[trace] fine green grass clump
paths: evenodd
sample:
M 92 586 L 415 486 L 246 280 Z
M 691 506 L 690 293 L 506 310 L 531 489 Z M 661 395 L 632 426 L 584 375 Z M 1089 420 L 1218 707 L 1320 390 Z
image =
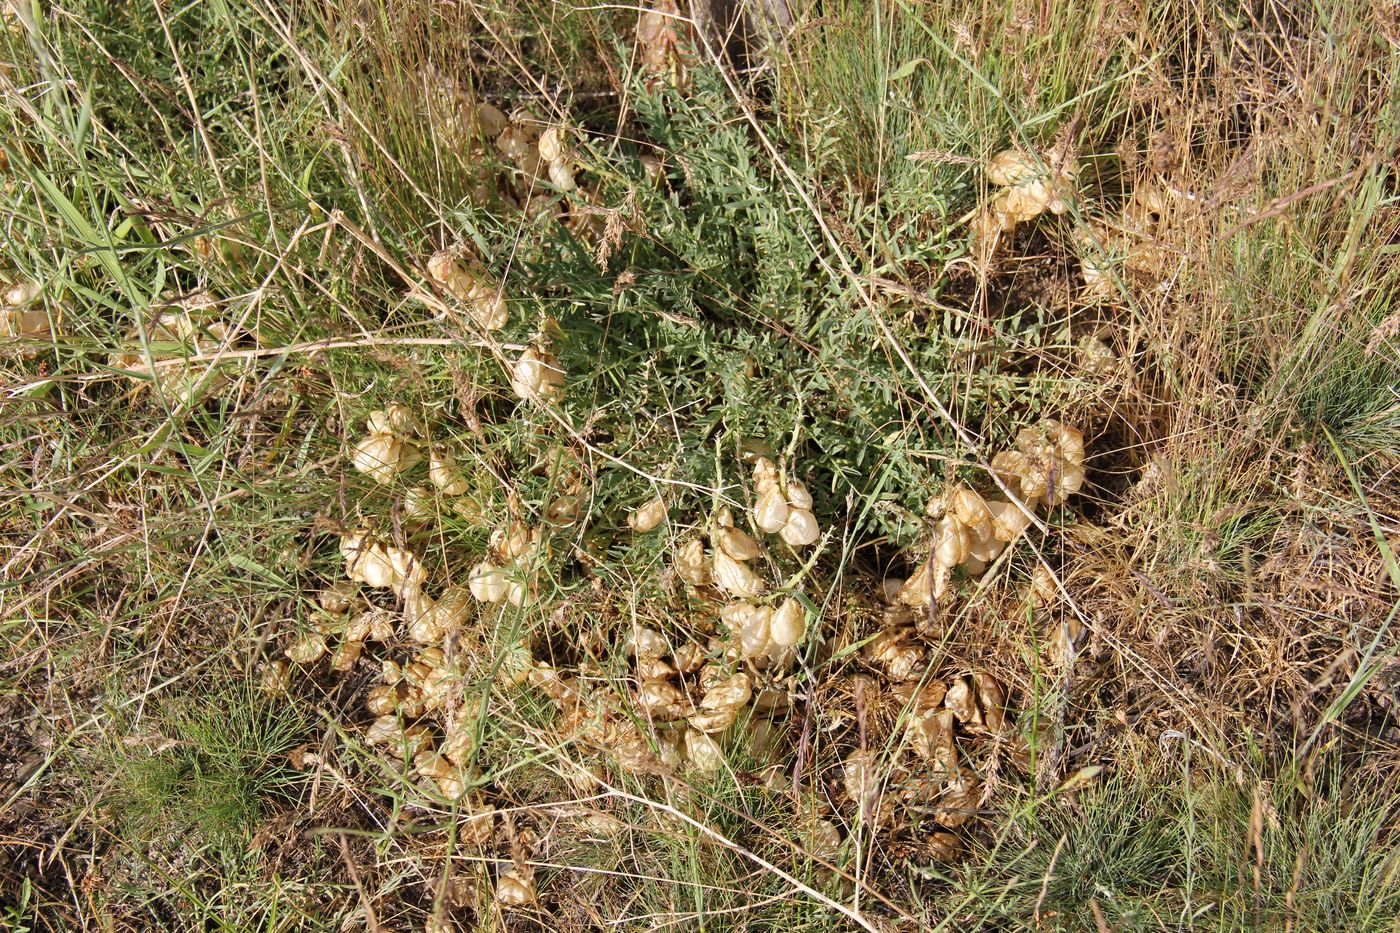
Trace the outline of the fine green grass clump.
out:
M 1400 915 L 1395 873 L 1395 561 L 1400 364 L 1397 341 L 1395 24 L 1350 4 L 1010 3 L 963 9 L 895 0 L 797 5 L 783 38 L 736 69 L 711 60 L 725 24 L 672 22 L 679 45 L 667 76 L 649 70 L 634 9 L 542 3 L 198 3 L 177 7 L 67 0 L 8 5 L 0 54 L 0 282 L 36 286 L 45 326 L 0 346 L 0 835 L 0 920 L 16 929 L 1056 929 L 1393 929 Z M 775 713 L 746 713 L 722 736 L 723 768 L 624 767 L 617 749 L 630 728 L 659 743 L 637 705 L 633 634 L 642 625 L 724 659 L 719 593 L 678 582 L 674 556 L 728 505 L 745 525 L 758 454 L 805 480 L 823 536 L 812 550 L 767 549 L 762 570 L 799 595 L 810 621 L 789 673 L 763 675 Z M 404 594 L 361 588 L 356 606 L 394 620 L 350 665 L 281 663 L 301 638 L 340 644 L 346 624 L 321 594 L 346 575 L 340 536 L 364 526 L 422 559 L 431 596 L 463 584 L 512 520 L 540 530 L 529 605 L 470 603 L 440 662 L 462 668 L 442 708 L 401 718 L 431 750 L 458 717 L 472 730 L 460 799 L 445 796 L 413 744 L 372 744 L 366 695 L 423 655 L 406 635 Z M 901 616 L 881 594 L 927 557 L 937 497 L 961 481 L 998 496 L 983 462 L 1047 416 L 1084 431 L 1087 483 L 978 575 L 959 572 L 944 603 Z M 959 722 L 955 763 L 979 783 L 962 822 L 939 816 L 936 769 L 906 748 L 910 697 L 864 649 L 876 634 L 903 627 L 923 653 L 911 684 L 990 676 L 1007 692 L 1007 728 Z M 969 228 L 993 194 L 985 162 L 1007 147 L 1080 165 L 1070 203 L 983 242 Z M 394 403 L 414 413 L 421 447 L 455 451 L 467 491 L 441 495 L 420 467 L 378 484 L 347 461 L 371 414 Z M 568 192 L 521 172 L 481 129 L 479 104 L 568 130 L 578 187 Z M 508 323 L 488 334 L 429 277 L 428 257 L 447 247 L 505 298 Z M 548 347 L 566 376 L 557 405 L 520 399 L 509 375 L 526 347 Z M 869 750 L 883 802 L 852 801 L 849 760 Z M 654 533 L 633 533 L 627 514 L 662 493 L 669 512 Z M 497 902 L 506 871 L 534 877 L 529 904 Z M 1105 257 L 1109 289 L 1086 289 L 1084 259 Z M 549 696 L 551 674 L 578 693 Z

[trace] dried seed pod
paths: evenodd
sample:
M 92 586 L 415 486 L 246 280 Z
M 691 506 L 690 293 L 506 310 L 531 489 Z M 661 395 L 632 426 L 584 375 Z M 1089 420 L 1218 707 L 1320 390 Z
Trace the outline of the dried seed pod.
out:
M 525 349 L 512 368 L 510 383 L 512 388 L 521 399 L 536 401 L 554 401 L 562 398 L 565 375 L 557 357 L 545 350 L 532 347 Z
M 780 483 L 780 474 L 775 464 L 769 458 L 760 456 L 753 462 L 753 479 L 756 492 L 761 496 L 772 490 L 777 489 Z
M 339 614 L 347 612 L 358 599 L 358 585 L 350 581 L 337 581 L 321 591 L 318 596 L 318 601 L 321 607 L 328 612 Z
M 805 633 L 806 623 L 804 610 L 796 599 L 788 598 L 774 611 L 769 629 L 769 636 L 774 643 L 783 647 L 791 647 L 797 644 Z
M 721 528 L 716 536 L 716 550 L 721 551 L 729 557 L 736 561 L 748 561 L 758 556 L 761 552 L 760 544 L 751 536 L 741 530 L 731 527 Z
M 916 645 L 904 639 L 903 634 L 895 630 L 886 630 L 878 635 L 865 647 L 865 656 L 870 662 L 883 666 L 891 679 L 897 681 L 910 679 L 918 675 L 923 659 L 923 650 Z
M 333 655 L 331 662 L 331 668 L 339 672 L 347 672 L 353 669 L 362 652 L 363 642 L 346 640 L 340 643 Z
M 449 776 L 454 771 L 451 763 L 443 756 L 432 750 L 424 750 L 417 753 L 413 758 L 414 769 L 418 775 L 429 779 L 436 780 Z
M 766 588 L 764 581 L 744 563 L 734 559 L 722 550 L 717 550 L 713 557 L 712 570 L 714 581 L 719 588 L 732 596 L 740 598 L 753 598 L 762 594 Z
M 505 571 L 495 566 L 488 561 L 482 560 L 469 572 L 468 587 L 472 596 L 481 602 L 490 603 L 498 602 L 506 597 L 510 584 L 509 578 Z
M 711 580 L 711 569 L 709 561 L 705 557 L 703 545 L 699 539 L 692 539 L 678 549 L 673 565 L 678 576 L 689 585 L 696 586 L 707 585 Z
M 563 129 L 554 125 L 544 130 L 541 134 L 538 141 L 538 151 L 541 158 L 548 162 L 555 162 L 565 158 L 568 152 Z
M 495 529 L 489 540 L 490 546 L 498 551 L 506 561 L 517 561 L 532 556 L 539 546 L 539 532 L 518 519 L 512 519 L 506 526 Z
M 488 805 L 479 805 L 462 808 L 458 826 L 458 838 L 467 845 L 482 847 L 489 844 L 494 834 L 495 826 L 496 809 Z
M 977 672 L 972 675 L 978 703 L 983 713 L 983 720 L 987 729 L 994 734 L 1006 733 L 1009 724 L 1006 714 L 1006 698 L 1005 691 L 994 677 L 984 672 Z
M 962 769 L 945 787 L 933 819 L 940 825 L 949 829 L 955 829 L 961 826 L 975 814 L 980 800 L 980 785 L 975 776 L 968 770 Z
M 675 669 L 681 673 L 692 673 L 702 668 L 707 661 L 707 653 L 704 647 L 696 643 L 688 643 L 676 649 L 673 659 Z
M 771 607 L 758 605 L 747 601 L 742 601 L 724 606 L 720 612 L 720 617 L 730 632 L 737 636 L 741 655 L 746 658 L 760 657 L 767 654 L 771 643 L 771 623 L 773 612 Z
M 560 190 L 565 192 L 574 191 L 576 183 L 573 169 L 571 165 L 563 161 L 549 162 L 548 171 L 548 176 L 550 183 Z
M 534 903 L 536 896 L 534 877 L 523 874 L 520 870 L 512 869 L 501 873 L 497 881 L 495 896 L 498 903 L 506 908 L 517 908 Z
M 367 429 L 369 434 L 389 434 L 404 438 L 417 437 L 422 431 L 411 410 L 401 403 L 392 403 L 384 409 L 372 412 L 367 419 Z
M 682 49 L 682 37 L 678 28 L 687 21 L 680 16 L 675 0 L 650 0 L 649 6 L 640 13 L 636 33 L 642 68 L 653 76 L 653 81 L 663 81 L 682 89 L 688 85 L 688 60 Z
M 925 847 L 930 858 L 937 863 L 948 864 L 956 862 L 962 854 L 962 843 L 959 837 L 951 833 L 945 832 L 932 832 L 925 841 Z
M 643 533 L 651 531 L 664 521 L 668 507 L 666 501 L 663 497 L 659 496 L 635 510 L 628 515 L 628 525 L 634 532 Z
M 400 701 L 407 692 L 407 686 L 393 685 L 380 685 L 371 688 L 366 697 L 366 708 L 373 714 L 377 716 L 386 716 L 393 713 L 398 707 Z
M 789 480 L 786 485 L 786 498 L 790 507 L 809 511 L 813 508 L 813 499 L 810 493 L 802 482 L 795 480 Z
M 996 539 L 1004 543 L 1012 542 L 1030 526 L 1031 518 L 1028 512 L 1034 507 L 1033 503 L 1028 503 L 1024 511 L 1014 503 L 995 500 L 987 502 L 992 516 L 992 530 Z
M 278 658 L 272 660 L 263 667 L 260 683 L 260 688 L 266 692 L 273 694 L 281 694 L 286 692 L 290 686 L 292 669 L 290 664 L 287 660 Z
M 687 721 L 695 729 L 705 733 L 716 733 L 721 732 L 730 727 L 737 718 L 739 707 L 735 706 L 727 706 L 716 709 L 703 710 L 689 716 Z
M 382 433 L 371 433 L 357 442 L 351 452 L 351 462 L 356 470 L 383 484 L 391 484 L 397 475 L 415 466 L 420 461 L 421 456 L 416 446 L 393 435 Z
M 980 726 L 982 721 L 976 702 L 972 687 L 965 678 L 955 678 L 948 688 L 944 701 L 946 708 L 952 711 L 957 720 L 970 727 Z
M 810 854 L 828 864 L 834 864 L 839 860 L 842 843 L 842 837 L 839 829 L 831 821 L 820 819 L 813 821 L 811 832 Z
M 989 535 L 992 516 L 986 501 L 981 495 L 967 486 L 959 485 L 954 490 L 949 498 L 950 507 L 960 522 L 966 526 L 979 537 L 984 538 Z
M 843 763 L 842 772 L 843 786 L 849 799 L 863 810 L 879 795 L 880 787 L 877 756 L 872 750 L 857 750 L 849 755 Z
M 951 710 L 934 708 L 911 716 L 906 725 L 906 736 L 911 748 L 916 754 L 933 763 L 942 774 L 952 774 L 958 761 L 954 741 L 954 715 Z
M 380 716 L 372 722 L 365 732 L 364 740 L 367 745 L 374 746 L 388 743 L 398 738 L 400 734 L 401 728 L 397 717 L 391 713 Z
M 455 586 L 446 589 L 441 597 L 419 613 L 411 622 L 407 633 L 412 640 L 426 644 L 434 643 L 462 628 L 471 609 L 471 599 L 474 594 L 466 588 Z
M 775 485 L 761 495 L 753 510 L 755 526 L 764 533 L 778 533 L 788 521 L 789 513 L 789 504 L 781 492 Z
M 342 538 L 340 546 L 341 553 L 346 562 L 346 575 L 353 581 L 362 582 L 377 588 L 392 588 L 402 593 L 416 591 L 426 578 L 426 570 L 413 554 L 403 549 L 386 545 L 374 539 L 369 530 L 359 529 Z
M 813 513 L 804 508 L 791 507 L 789 513 L 788 518 L 779 533 L 782 540 L 794 548 L 807 546 L 813 544 L 821 535 Z
M 458 466 L 455 456 L 448 449 L 436 448 L 430 452 L 429 475 L 430 480 L 444 495 L 451 496 L 462 495 L 470 489 L 470 484 Z
M 678 688 L 666 681 L 649 681 L 642 683 L 636 694 L 637 704 L 654 719 L 671 720 L 682 718 L 690 711 L 684 694 Z
M 645 658 L 655 659 L 664 657 L 669 652 L 669 646 L 664 636 L 652 629 L 639 627 L 635 632 L 632 641 L 632 649 L 635 656 L 640 659 Z
M 968 557 L 969 539 L 967 527 L 954 515 L 947 515 L 937 523 L 935 530 L 934 560 L 940 567 L 951 568 L 956 566 Z
M 724 754 L 718 743 L 707 734 L 691 728 L 685 734 L 685 747 L 686 757 L 693 768 L 702 773 L 710 773 L 718 770 L 724 765 Z
M 354 616 L 347 625 L 345 633 L 346 640 L 359 642 L 368 641 L 384 642 L 394 637 L 394 614 L 378 607 L 371 607 Z
M 1037 563 L 1032 572 L 1031 579 L 1031 593 L 1036 606 L 1046 606 L 1052 604 L 1060 594 L 1054 575 L 1048 566 L 1043 563 Z
M 312 630 L 304 633 L 295 640 L 286 650 L 286 655 L 291 661 L 305 665 L 313 663 L 326 653 L 327 647 L 324 637 L 320 632 Z
M 660 658 L 652 658 L 638 657 L 637 662 L 637 674 L 639 679 L 643 681 L 654 680 L 667 680 L 675 676 L 676 670 L 667 662 Z
M 941 599 L 946 592 L 949 579 L 949 568 L 937 563 L 930 559 L 919 566 L 907 581 L 902 584 L 896 595 L 897 601 L 904 605 L 917 608 L 929 606 L 935 601 Z
M 700 704 L 702 709 L 710 710 L 741 707 L 747 703 L 752 695 L 750 678 L 746 673 L 740 672 L 734 674 L 723 682 L 715 685 L 706 690 Z

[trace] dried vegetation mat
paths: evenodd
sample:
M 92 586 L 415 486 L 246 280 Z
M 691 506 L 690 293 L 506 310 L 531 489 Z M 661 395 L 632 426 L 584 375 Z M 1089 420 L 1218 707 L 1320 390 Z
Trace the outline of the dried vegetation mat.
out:
M 1400 463 L 1396 17 L 1343 3 L 922 5 L 901 0 L 721 4 L 213 3 L 123 11 L 58 0 L 4 5 L 0 353 L 0 924 L 32 930 L 1139 929 L 1393 929 L 1400 920 L 1400 859 L 1396 847 Z

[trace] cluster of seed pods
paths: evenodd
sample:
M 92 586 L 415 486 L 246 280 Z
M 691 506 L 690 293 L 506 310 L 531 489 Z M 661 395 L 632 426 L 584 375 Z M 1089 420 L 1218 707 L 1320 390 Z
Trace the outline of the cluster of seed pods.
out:
M 1019 431 L 1015 449 L 995 454 L 990 464 L 1003 484 L 1020 498 L 1018 502 L 985 497 L 962 483 L 930 506 L 935 518 L 931 554 L 898 590 L 898 601 L 910 607 L 929 606 L 942 598 L 948 589 L 953 568 L 962 567 L 969 575 L 977 575 L 1029 526 L 1037 506 L 1057 507 L 1082 487 L 1084 480 L 1084 443 L 1080 431 L 1048 418 L 1039 425 Z

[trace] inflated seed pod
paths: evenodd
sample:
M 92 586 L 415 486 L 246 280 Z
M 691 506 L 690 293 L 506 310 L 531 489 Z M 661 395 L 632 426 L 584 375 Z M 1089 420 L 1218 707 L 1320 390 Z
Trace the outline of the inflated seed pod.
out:
M 880 791 L 877 754 L 870 750 L 858 750 L 851 753 L 843 762 L 842 773 L 843 786 L 849 798 L 862 808 L 871 803 Z
M 983 715 L 983 721 L 987 729 L 994 734 L 1000 734 L 1006 731 L 1010 724 L 1006 714 L 1007 704 L 1006 694 L 997 680 L 989 674 L 980 671 L 973 674 L 973 680 L 978 703 Z
M 753 510 L 755 526 L 764 533 L 778 533 L 788 521 L 789 507 L 787 500 L 775 484 L 760 496 Z
M 758 556 L 761 552 L 760 546 L 754 538 L 741 530 L 733 527 L 720 528 L 715 537 L 716 549 L 736 561 L 748 561 Z
M 398 684 L 392 685 L 385 684 L 372 687 L 366 695 L 366 708 L 373 714 L 377 716 L 386 716 L 393 713 L 398 707 L 400 701 L 407 690 L 406 686 L 401 690 Z
M 809 510 L 813 509 L 813 499 L 810 493 L 802 482 L 795 480 L 788 480 L 786 487 L 786 496 L 788 503 L 792 508 Z
M 292 669 L 290 663 L 285 659 L 277 658 L 263 666 L 260 682 L 260 687 L 263 691 L 273 694 L 283 694 L 290 688 Z
M 779 488 L 781 476 L 777 467 L 768 457 L 759 456 L 753 462 L 753 476 L 755 491 L 762 496 L 771 490 Z
M 384 409 L 372 412 L 367 419 L 367 429 L 369 433 L 386 433 L 405 438 L 417 437 L 421 432 L 419 424 L 411 409 L 400 403 L 391 403 Z
M 512 388 L 520 398 L 533 401 L 554 401 L 562 397 L 565 375 L 557 357 L 547 351 L 531 347 L 522 352 L 512 368 L 510 381 Z
M 954 515 L 948 515 L 938 521 L 935 529 L 934 552 L 934 561 L 943 567 L 950 568 L 957 566 L 968 556 L 969 536 L 966 526 Z
M 331 668 L 339 672 L 347 672 L 353 669 L 362 652 L 363 642 L 346 640 L 340 643 L 333 654 L 331 662 Z
M 412 468 L 422 459 L 417 446 L 389 433 L 371 433 L 356 443 L 350 453 L 351 462 L 356 470 L 383 484 L 392 483 L 398 474 Z
M 959 769 L 955 777 L 944 786 L 943 793 L 934 816 L 935 821 L 945 828 L 954 829 L 963 825 L 976 813 L 980 800 L 981 787 L 975 775 L 969 769 Z
M 741 707 L 748 702 L 752 695 L 751 682 L 747 673 L 737 672 L 721 683 L 715 685 L 706 690 L 700 702 L 701 709 L 712 710 L 729 707 L 736 708 Z
M 364 739 L 367 745 L 374 746 L 388 743 L 398 738 L 401 732 L 401 728 L 398 718 L 392 712 L 380 716 L 374 720 L 366 730 Z
M 455 456 L 448 449 L 436 448 L 430 452 L 429 475 L 430 480 L 444 495 L 453 496 L 461 495 L 470 489 L 470 484 L 458 466 Z
M 949 498 L 950 507 L 959 520 L 980 537 L 985 538 L 990 534 L 990 525 L 992 517 L 986 500 L 979 494 L 967 486 L 958 485 Z
M 805 633 L 806 623 L 804 610 L 796 599 L 788 598 L 774 611 L 769 628 L 769 636 L 774 643 L 782 647 L 791 647 L 797 644 Z
M 682 645 L 676 649 L 673 659 L 676 670 L 681 673 L 693 673 L 703 667 L 707 660 L 707 653 L 705 647 L 693 642 Z
M 703 773 L 710 773 L 718 770 L 724 765 L 724 754 L 718 743 L 707 734 L 694 729 L 686 731 L 685 740 L 686 758 L 694 769 Z
M 354 615 L 347 624 L 344 637 L 349 641 L 373 641 L 382 642 L 394 637 L 395 622 L 393 613 L 377 607 L 370 607 Z
M 648 681 L 641 684 L 636 694 L 638 705 L 654 718 L 662 720 L 672 720 L 684 717 L 690 711 L 685 696 L 678 688 L 666 681 Z
M 482 560 L 469 572 L 468 587 L 473 597 L 482 602 L 491 603 L 500 601 L 506 597 L 510 582 L 508 574 L 488 561 Z
M 687 721 L 691 727 L 701 732 L 712 734 L 722 732 L 732 726 L 738 717 L 739 706 L 726 706 L 716 709 L 699 711 L 687 717 Z
M 309 630 L 296 639 L 286 650 L 286 655 L 291 661 L 305 665 L 313 663 L 328 651 L 324 637 L 320 632 Z
M 736 560 L 720 549 L 715 551 L 712 562 L 712 572 L 715 584 L 726 593 L 739 598 L 753 598 L 762 594 L 766 588 L 764 581 L 744 563 Z
M 631 645 L 633 653 L 637 658 L 658 659 L 665 657 L 669 651 L 669 646 L 664 636 L 649 628 L 639 627 L 634 634 Z
M 996 500 L 990 500 L 988 505 L 992 518 L 992 528 L 995 538 L 1004 543 L 1012 542 L 1030 526 L 1031 518 L 1028 513 L 1034 506 L 1028 502 L 1025 510 L 1013 503 Z
M 333 583 L 318 594 L 318 601 L 321 607 L 328 612 L 339 614 L 346 613 L 358 600 L 358 585 L 351 581 L 341 580 Z
M 702 542 L 698 539 L 692 539 L 678 549 L 673 564 L 677 574 L 685 582 L 693 586 L 705 585 L 711 582 L 711 565 L 705 554 Z
M 906 639 L 899 630 L 889 629 L 882 632 L 866 645 L 864 652 L 867 660 L 884 667 L 890 679 L 897 681 L 910 679 L 918 674 L 924 657 L 922 649 Z
M 813 513 L 804 508 L 795 508 L 790 508 L 787 520 L 779 532 L 781 538 L 792 547 L 802 547 L 810 545 L 819 538 L 820 532 Z
M 667 513 L 667 501 L 662 497 L 658 496 L 632 512 L 628 516 L 628 525 L 634 532 L 643 533 L 651 531 L 663 522 Z
M 971 684 L 964 678 L 959 677 L 952 680 L 945 695 L 944 704 L 952 712 L 958 721 L 970 727 L 980 726 L 982 721 Z
M 534 902 L 536 898 L 535 883 L 532 876 L 527 876 L 515 868 L 501 873 L 497 881 L 495 896 L 497 903 L 506 908 L 516 908 L 525 906 Z

